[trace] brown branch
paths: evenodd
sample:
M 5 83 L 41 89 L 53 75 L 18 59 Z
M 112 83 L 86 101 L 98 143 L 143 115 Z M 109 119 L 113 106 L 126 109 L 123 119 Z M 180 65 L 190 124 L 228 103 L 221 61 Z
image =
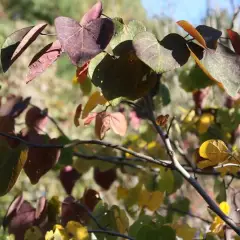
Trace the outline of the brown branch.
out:
M 208 204 L 211 210 L 213 211 L 228 225 L 239 235 L 240 235 L 240 228 L 235 224 L 233 220 L 228 217 L 211 198 L 196 180 L 182 167 L 177 158 L 174 152 L 168 135 L 163 131 L 161 127 L 156 124 L 155 119 L 151 105 L 150 99 L 149 96 L 144 98 L 147 106 L 149 118 L 150 122 L 151 121 L 160 137 L 161 137 L 165 145 L 168 154 L 173 164 L 178 172 L 189 182 L 202 197 Z
M 232 19 L 230 29 L 233 29 L 234 27 L 234 22 L 240 12 L 240 5 L 235 12 Z

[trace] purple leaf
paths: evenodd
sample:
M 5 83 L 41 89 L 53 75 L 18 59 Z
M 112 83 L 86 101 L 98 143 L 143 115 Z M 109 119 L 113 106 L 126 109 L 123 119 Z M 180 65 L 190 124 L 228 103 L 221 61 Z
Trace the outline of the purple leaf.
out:
M 80 25 L 83 26 L 84 26 L 91 21 L 96 19 L 100 17 L 102 12 L 102 3 L 103 2 L 99 1 L 90 9 L 89 9 L 87 13 L 85 13 L 80 22 Z
M 5 41 L 3 49 L 1 51 L 1 56 L 3 71 L 5 72 L 15 61 L 27 48 L 33 42 L 34 42 L 39 35 L 42 31 L 47 25 L 48 24 L 38 24 L 36 26 L 20 30 L 21 31 L 23 31 L 23 33 L 20 38 L 20 44 L 18 40 L 15 44 L 13 44 L 9 45 L 7 41 L 8 39 Z M 3 54 L 3 59 L 2 57 Z M 6 44 L 6 48 L 5 46 Z
M 42 73 L 57 60 L 60 56 L 62 52 L 62 48 L 60 43 L 57 39 L 55 42 L 51 43 L 46 46 L 34 56 L 29 65 L 29 71 L 27 75 L 26 80 L 27 84 L 29 82 L 38 76 Z
M 43 195 L 38 201 L 35 213 L 35 224 L 39 224 L 45 220 L 47 216 L 47 201 L 45 197 Z
M 61 17 L 55 18 L 55 25 L 58 38 L 64 50 L 68 55 L 74 65 L 82 66 L 85 63 L 90 60 L 106 48 L 106 47 L 110 41 L 114 31 L 114 25 L 112 21 L 106 18 L 99 18 L 92 21 L 86 24 L 83 28 L 79 23 L 73 19 L 66 17 Z
M 62 184 L 66 192 L 66 193 L 70 195 L 74 186 L 76 182 L 81 176 L 72 166 L 66 166 L 60 171 L 60 175 L 59 177 Z

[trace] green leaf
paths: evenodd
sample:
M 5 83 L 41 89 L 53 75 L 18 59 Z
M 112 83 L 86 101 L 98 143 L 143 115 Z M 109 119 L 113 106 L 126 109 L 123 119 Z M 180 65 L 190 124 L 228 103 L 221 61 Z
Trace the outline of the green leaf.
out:
M 190 71 L 189 71 L 185 69 L 182 70 L 179 76 L 179 80 L 183 89 L 188 92 L 192 92 L 199 89 L 206 88 L 206 87 L 214 84 L 214 81 L 210 80 L 206 74 L 201 70 L 201 68 L 196 65 L 191 68 Z
M 133 39 L 138 33 L 146 31 L 146 27 L 140 22 L 136 20 L 133 20 L 128 23 L 129 24 L 125 24 L 121 21 L 119 21 L 119 19 L 113 19 L 115 30 L 115 32 L 110 42 L 110 45 L 113 50 L 118 45 L 123 42 L 129 40 L 133 40 Z
M 222 84 L 224 88 L 229 95 L 233 97 L 237 95 L 237 94 L 240 89 L 240 59 L 239 55 L 237 55 L 232 51 L 230 49 L 219 43 L 216 50 L 208 49 L 206 49 L 204 53 L 204 57 L 201 61 L 205 69 L 209 72 L 212 77 Z
M 60 157 L 58 161 L 57 166 L 59 166 L 64 165 L 64 166 L 68 165 L 72 165 L 73 151 L 73 147 L 68 147 L 70 148 L 65 148 L 61 149 L 61 152 Z M 68 138 L 64 136 L 60 136 L 57 140 L 59 144 L 65 144 L 63 145 L 71 143 L 71 140 Z
M 136 238 L 136 240 L 150 240 L 148 239 L 154 240 L 158 240 L 158 239 L 160 240 L 157 235 L 155 231 L 154 227 L 153 227 L 149 225 L 143 225 L 138 232 Z
M 165 191 L 168 193 L 171 193 L 173 189 L 174 185 L 174 177 L 172 171 L 169 169 L 167 169 L 163 167 L 161 167 L 160 174 L 159 173 L 160 178 L 158 182 L 158 186 L 157 189 L 162 192 L 166 192 Z
M 161 98 L 161 101 L 163 106 L 167 106 L 171 101 L 170 92 L 168 88 L 164 83 L 160 83 L 159 86 L 159 91 L 158 96 L 162 97 Z
M 183 179 L 182 175 L 178 172 L 176 171 L 172 171 L 174 179 L 174 183 L 172 191 L 172 193 L 176 192 L 181 187 L 183 183 Z
M 214 192 L 216 197 L 216 201 L 219 203 L 226 201 L 227 198 L 225 185 L 224 182 L 225 181 L 220 181 L 217 177 L 216 180 L 214 182 Z
M 177 198 L 175 202 L 169 205 L 169 208 L 168 213 L 166 219 L 167 222 L 171 223 L 177 220 L 179 217 L 184 216 L 188 213 L 190 204 L 190 200 L 187 198 L 179 198 L 181 197 Z
M 229 109 L 227 108 L 220 108 L 222 109 L 218 109 L 217 114 L 217 119 L 216 119 L 219 124 L 221 124 L 221 128 L 225 131 L 223 132 L 231 132 L 235 130 L 238 126 L 240 122 L 240 109 L 238 108 Z
M 121 97 L 125 97 L 134 100 L 148 94 L 149 90 L 155 86 L 157 79 L 157 75 L 151 71 L 151 69 L 136 57 L 131 41 L 125 41 L 117 46 L 113 51 L 117 58 L 113 58 L 113 57 L 109 55 L 104 53 L 100 54 L 91 61 L 89 67 L 89 75 L 94 85 L 101 88 L 102 92 L 104 96 L 107 100 L 112 100 Z
M 20 145 L 16 148 L 11 148 L 6 144 L 8 143 L 1 143 L 0 148 L 1 155 L 0 164 L 0 196 L 2 196 L 9 192 L 12 188 L 16 182 L 21 171 L 27 159 L 27 153 L 28 153 L 27 149 Z
M 186 45 L 186 40 L 178 34 L 169 34 L 160 42 L 156 39 L 155 35 L 149 32 L 140 32 L 133 40 L 133 45 L 137 56 L 146 64 L 153 69 L 156 73 L 161 73 L 175 69 L 185 64 L 188 60 L 190 53 Z
M 84 82 L 80 84 L 80 88 L 83 94 L 83 96 L 88 96 L 91 92 L 92 88 L 92 84 L 91 80 L 87 77 Z
M 157 231 L 158 238 L 156 239 L 161 240 L 166 240 L 164 239 L 171 240 L 175 240 L 176 238 L 176 234 L 175 230 L 168 226 L 164 226 L 160 227 Z
M 142 229 L 142 226 L 147 225 L 152 221 L 152 217 L 148 215 L 142 215 L 130 226 L 129 231 L 129 235 L 132 237 L 136 237 L 138 232 L 141 227 Z

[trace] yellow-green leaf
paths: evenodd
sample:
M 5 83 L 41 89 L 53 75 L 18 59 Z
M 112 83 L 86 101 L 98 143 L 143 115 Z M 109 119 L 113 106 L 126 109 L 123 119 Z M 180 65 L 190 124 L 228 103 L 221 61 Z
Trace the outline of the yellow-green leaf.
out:
M 209 113 L 206 113 L 202 115 L 199 120 L 197 128 L 198 128 L 198 132 L 201 134 L 205 133 L 213 122 L 214 121 L 214 117 L 213 115 Z
M 44 237 L 42 232 L 39 227 L 35 226 L 34 226 L 30 228 L 25 232 L 24 236 L 24 240 L 42 240 L 43 238 Z
M 83 110 L 82 117 L 82 119 L 86 118 L 91 111 L 98 105 L 104 105 L 107 101 L 102 94 L 98 91 L 97 91 L 93 93 L 88 100 L 88 101 L 85 106 Z
M 138 201 L 138 205 L 141 207 L 145 207 L 150 210 L 152 211 L 156 211 L 161 205 L 163 202 L 164 197 L 164 193 L 163 193 L 159 191 L 149 192 L 145 189 L 141 191 Z
M 213 140 L 208 140 L 203 143 L 200 147 L 199 149 L 199 153 L 202 158 L 209 159 L 213 164 L 217 164 L 227 160 L 230 155 L 230 154 L 226 145 L 223 141 L 219 140 L 211 139 Z
M 69 221 L 67 224 L 66 228 L 67 232 L 73 235 L 76 239 L 77 240 L 88 240 L 89 238 L 89 236 L 87 228 L 80 224 L 80 223 L 73 221 Z

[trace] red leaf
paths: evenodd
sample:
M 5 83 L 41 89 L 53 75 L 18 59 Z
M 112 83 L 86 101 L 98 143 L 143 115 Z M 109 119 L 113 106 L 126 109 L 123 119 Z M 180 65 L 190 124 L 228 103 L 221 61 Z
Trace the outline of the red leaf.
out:
M 110 114 L 110 126 L 113 131 L 117 134 L 121 136 L 124 136 L 126 134 L 127 126 L 127 122 L 125 117 L 121 112 L 118 112 Z
M 11 60 L 14 61 L 27 49 L 32 42 L 34 42 L 39 35 L 42 31 L 47 25 L 48 24 L 39 24 L 35 26 L 24 36 L 24 37 L 14 52 L 12 56 Z
M 83 66 L 79 67 L 77 67 L 76 74 L 77 81 L 81 84 L 86 80 L 88 71 L 88 68 L 90 61 L 86 62 Z
M 47 113 L 47 109 L 43 110 L 42 110 L 37 107 L 33 107 L 27 111 L 25 118 L 25 122 L 29 129 L 34 129 L 37 133 L 41 132 L 46 125 L 48 121 Z
M 100 17 L 102 12 L 102 3 L 103 2 L 99 1 L 90 9 L 89 9 L 87 13 L 85 13 L 80 22 L 80 25 L 83 26 L 90 22 L 91 21 L 96 19 Z
M 95 128 L 95 133 L 100 140 L 102 140 L 105 136 L 106 132 L 110 129 L 110 114 L 106 114 L 106 112 L 101 112 L 96 115 Z
M 60 42 L 57 39 L 55 42 L 51 43 L 46 46 L 39 52 L 34 56 L 29 65 L 29 71 L 27 75 L 26 80 L 27 84 L 29 82 L 38 76 L 42 73 L 57 60 L 60 56 L 62 52 L 62 50 Z
M 96 118 L 97 114 L 98 113 L 90 113 L 87 117 L 83 119 L 84 123 L 84 125 L 88 125 Z
M 236 32 L 230 29 L 227 29 L 227 32 L 230 39 L 233 47 L 236 53 L 240 55 L 240 35 Z
M 77 128 L 80 124 L 79 121 L 79 120 L 82 110 L 82 104 L 79 104 L 75 112 L 74 119 L 74 123 Z

